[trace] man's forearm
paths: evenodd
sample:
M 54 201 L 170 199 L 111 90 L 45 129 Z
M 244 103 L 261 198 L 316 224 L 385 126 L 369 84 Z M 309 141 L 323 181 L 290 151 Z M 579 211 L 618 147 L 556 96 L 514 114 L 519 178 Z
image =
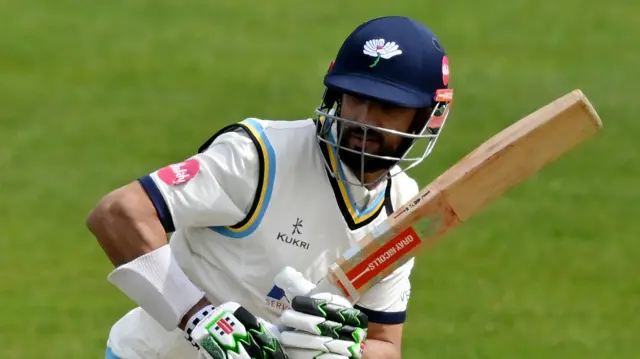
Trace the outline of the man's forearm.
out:
M 366 339 L 365 347 L 363 355 L 363 359 L 401 359 L 401 350 L 394 344 L 390 342 L 373 339 Z
M 200 309 L 209 304 L 201 290 L 192 283 L 180 267 L 170 248 L 164 229 L 153 204 L 140 184 L 136 182 L 119 189 L 104 197 L 87 218 L 87 225 L 98 241 L 116 268 L 109 274 L 108 280 L 146 311 L 168 331 L 178 328 L 184 329 L 188 319 Z
M 113 264 L 117 267 L 163 246 L 168 243 L 163 227 L 156 215 L 154 206 L 136 182 L 117 190 L 104 197 L 87 218 L 87 225 Z

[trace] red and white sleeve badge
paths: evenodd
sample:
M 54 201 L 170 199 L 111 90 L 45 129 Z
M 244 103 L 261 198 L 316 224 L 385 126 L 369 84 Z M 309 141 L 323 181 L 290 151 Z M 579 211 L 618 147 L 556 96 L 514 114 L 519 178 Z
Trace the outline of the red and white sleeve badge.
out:
M 160 169 L 157 173 L 159 178 L 164 182 L 169 185 L 178 185 L 183 184 L 189 181 L 194 178 L 200 169 L 200 164 L 197 159 L 192 158 L 182 162 L 170 165 Z

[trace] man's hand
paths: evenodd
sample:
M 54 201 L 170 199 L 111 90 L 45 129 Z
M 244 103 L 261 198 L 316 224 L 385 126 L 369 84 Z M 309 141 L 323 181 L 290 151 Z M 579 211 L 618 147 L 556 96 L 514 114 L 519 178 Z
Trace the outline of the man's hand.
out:
M 368 320 L 366 315 L 353 307 L 347 299 L 339 295 L 326 292 L 308 295 L 315 286 L 304 278 L 302 274 L 287 266 L 278 275 L 275 280 L 276 284 L 285 291 L 289 297 L 293 297 L 291 309 L 284 311 L 280 318 L 281 334 L 280 340 L 291 359 L 329 359 L 362 358 L 365 340 L 367 336 Z
M 279 332 L 275 326 L 253 315 L 243 307 L 234 302 L 228 302 L 216 307 L 207 306 L 190 318 L 185 329 L 187 339 L 199 350 L 199 357 L 209 359 L 289 359 L 278 340 Z
M 286 327 L 281 334 L 281 342 L 287 348 L 287 352 L 292 359 L 316 359 L 362 358 L 367 331 L 368 321 L 366 315 L 353 307 L 345 298 L 328 293 L 320 293 L 310 296 L 297 296 L 293 299 L 291 309 L 286 310 L 281 316 L 280 321 Z

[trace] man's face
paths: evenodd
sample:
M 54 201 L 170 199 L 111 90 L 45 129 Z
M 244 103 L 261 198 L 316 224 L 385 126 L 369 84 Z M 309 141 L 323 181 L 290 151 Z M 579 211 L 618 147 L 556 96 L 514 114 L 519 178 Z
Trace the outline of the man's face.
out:
M 340 117 L 367 125 L 403 132 L 408 132 L 416 113 L 416 109 L 397 107 L 344 94 L 342 98 Z M 343 129 L 340 145 L 355 151 L 364 151 L 370 154 L 386 156 L 397 156 L 397 150 L 403 138 L 397 135 L 368 129 L 366 133 L 366 142 L 364 138 L 365 132 L 363 128 L 353 124 L 342 123 Z M 366 172 L 373 172 L 384 168 L 388 165 L 387 161 L 367 157 Z M 357 159 L 357 166 L 360 166 L 360 155 L 346 151 L 340 155 L 352 169 Z

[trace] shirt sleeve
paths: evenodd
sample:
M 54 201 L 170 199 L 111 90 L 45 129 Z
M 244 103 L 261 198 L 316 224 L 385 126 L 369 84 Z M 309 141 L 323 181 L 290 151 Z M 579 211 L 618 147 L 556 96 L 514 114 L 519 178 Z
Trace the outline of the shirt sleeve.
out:
M 172 232 L 178 229 L 190 227 L 231 226 L 242 221 L 248 214 L 255 196 L 259 179 L 260 163 L 256 145 L 247 132 L 239 129 L 232 132 L 227 132 L 218 136 L 206 150 L 181 162 L 167 166 L 140 178 L 139 181 L 150 197 L 166 232 Z
M 400 324 L 405 322 L 407 309 L 411 291 L 411 284 L 410 277 L 414 264 L 414 258 L 412 258 L 374 286 L 359 299 L 355 306 L 357 308 L 367 315 L 370 322 L 382 324 Z M 404 204 L 419 192 L 418 186 L 415 180 L 405 177 L 406 182 L 398 186 L 397 200 L 394 202 L 400 205 Z
M 373 287 L 356 303 L 355 307 L 367 315 L 370 322 L 382 324 L 400 324 L 405 322 L 408 303 L 411 291 L 410 275 L 415 262 L 413 258 L 406 263 Z

